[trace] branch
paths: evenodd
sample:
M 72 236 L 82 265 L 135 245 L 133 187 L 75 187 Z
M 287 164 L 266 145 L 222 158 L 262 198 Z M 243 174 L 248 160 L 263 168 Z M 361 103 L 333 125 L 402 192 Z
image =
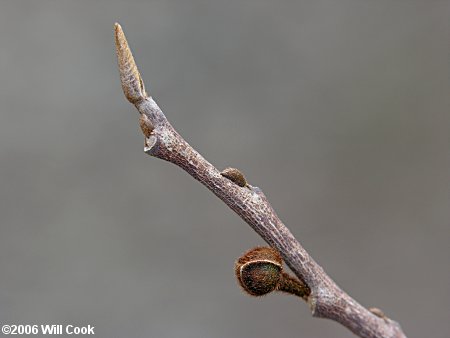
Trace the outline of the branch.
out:
M 375 338 L 406 338 L 398 323 L 388 318 L 379 310 L 367 310 L 342 290 L 337 285 L 309 255 L 279 218 L 264 194 L 258 187 L 242 184 L 223 175 L 184 140 L 172 126 L 154 100 L 146 93 L 144 85 L 120 25 L 115 23 L 115 37 L 119 69 L 123 91 L 127 99 L 136 107 L 140 114 L 140 124 L 145 137 L 145 145 L 144 150 L 147 154 L 176 164 L 209 189 L 243 219 L 272 247 L 278 250 L 285 262 L 310 291 L 306 299 L 314 317 L 331 319 L 340 323 L 360 337 Z

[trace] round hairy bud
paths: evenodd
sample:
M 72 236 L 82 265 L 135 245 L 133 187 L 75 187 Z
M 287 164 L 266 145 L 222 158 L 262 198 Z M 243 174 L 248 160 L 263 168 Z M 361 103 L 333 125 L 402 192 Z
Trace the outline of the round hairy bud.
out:
M 239 283 L 244 290 L 251 295 L 256 296 L 261 296 L 278 289 L 282 276 L 282 260 L 280 254 L 275 250 L 269 247 L 257 247 L 247 252 L 241 257 L 238 260 L 235 265 L 235 272 Z

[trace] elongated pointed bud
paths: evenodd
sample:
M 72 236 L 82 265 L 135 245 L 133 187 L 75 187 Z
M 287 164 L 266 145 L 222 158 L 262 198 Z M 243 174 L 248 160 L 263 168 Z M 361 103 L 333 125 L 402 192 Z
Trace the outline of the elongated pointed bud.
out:
M 146 98 L 147 96 L 142 79 L 135 62 L 132 54 L 121 26 L 117 23 L 115 23 L 115 39 L 119 70 L 123 92 L 130 103 L 134 104 Z

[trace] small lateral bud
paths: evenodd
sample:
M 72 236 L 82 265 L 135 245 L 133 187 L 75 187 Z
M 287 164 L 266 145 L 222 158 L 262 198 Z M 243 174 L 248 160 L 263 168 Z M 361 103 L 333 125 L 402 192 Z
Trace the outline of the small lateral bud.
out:
M 149 138 L 154 128 L 154 127 L 149 118 L 145 114 L 141 114 L 139 120 L 139 124 L 142 131 L 146 138 Z
M 244 187 L 248 185 L 246 180 L 244 176 L 238 169 L 229 167 L 231 168 L 229 168 L 224 169 L 221 173 L 221 175 L 230 180 L 236 184 L 241 187 Z
M 384 319 L 386 322 L 388 319 L 388 318 L 381 309 L 374 307 L 372 307 L 368 309 L 369 311 L 378 317 Z

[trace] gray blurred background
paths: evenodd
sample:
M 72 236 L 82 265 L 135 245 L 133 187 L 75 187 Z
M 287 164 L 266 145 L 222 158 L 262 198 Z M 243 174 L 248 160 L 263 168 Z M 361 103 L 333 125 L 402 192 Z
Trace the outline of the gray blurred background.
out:
M 365 306 L 376 306 L 401 324 L 409 337 L 450 337 L 450 241 L 449 180 L 450 160 L 449 1 L 365 0 L 294 1 L 32 1 L 0 0 L 0 324 L 94 324 L 97 337 L 217 338 L 288 337 L 353 337 L 349 331 L 334 322 L 312 318 L 305 303 L 286 295 L 271 295 L 259 300 L 244 295 L 234 281 L 233 261 L 251 246 L 263 244 L 257 235 L 216 197 L 174 165 L 144 155 L 137 111 L 125 99 L 121 91 L 114 50 L 113 23 L 122 23 L 147 87 L 178 131 L 216 167 L 234 166 L 243 170 L 252 185 L 261 186 L 284 222 L 337 283 Z

